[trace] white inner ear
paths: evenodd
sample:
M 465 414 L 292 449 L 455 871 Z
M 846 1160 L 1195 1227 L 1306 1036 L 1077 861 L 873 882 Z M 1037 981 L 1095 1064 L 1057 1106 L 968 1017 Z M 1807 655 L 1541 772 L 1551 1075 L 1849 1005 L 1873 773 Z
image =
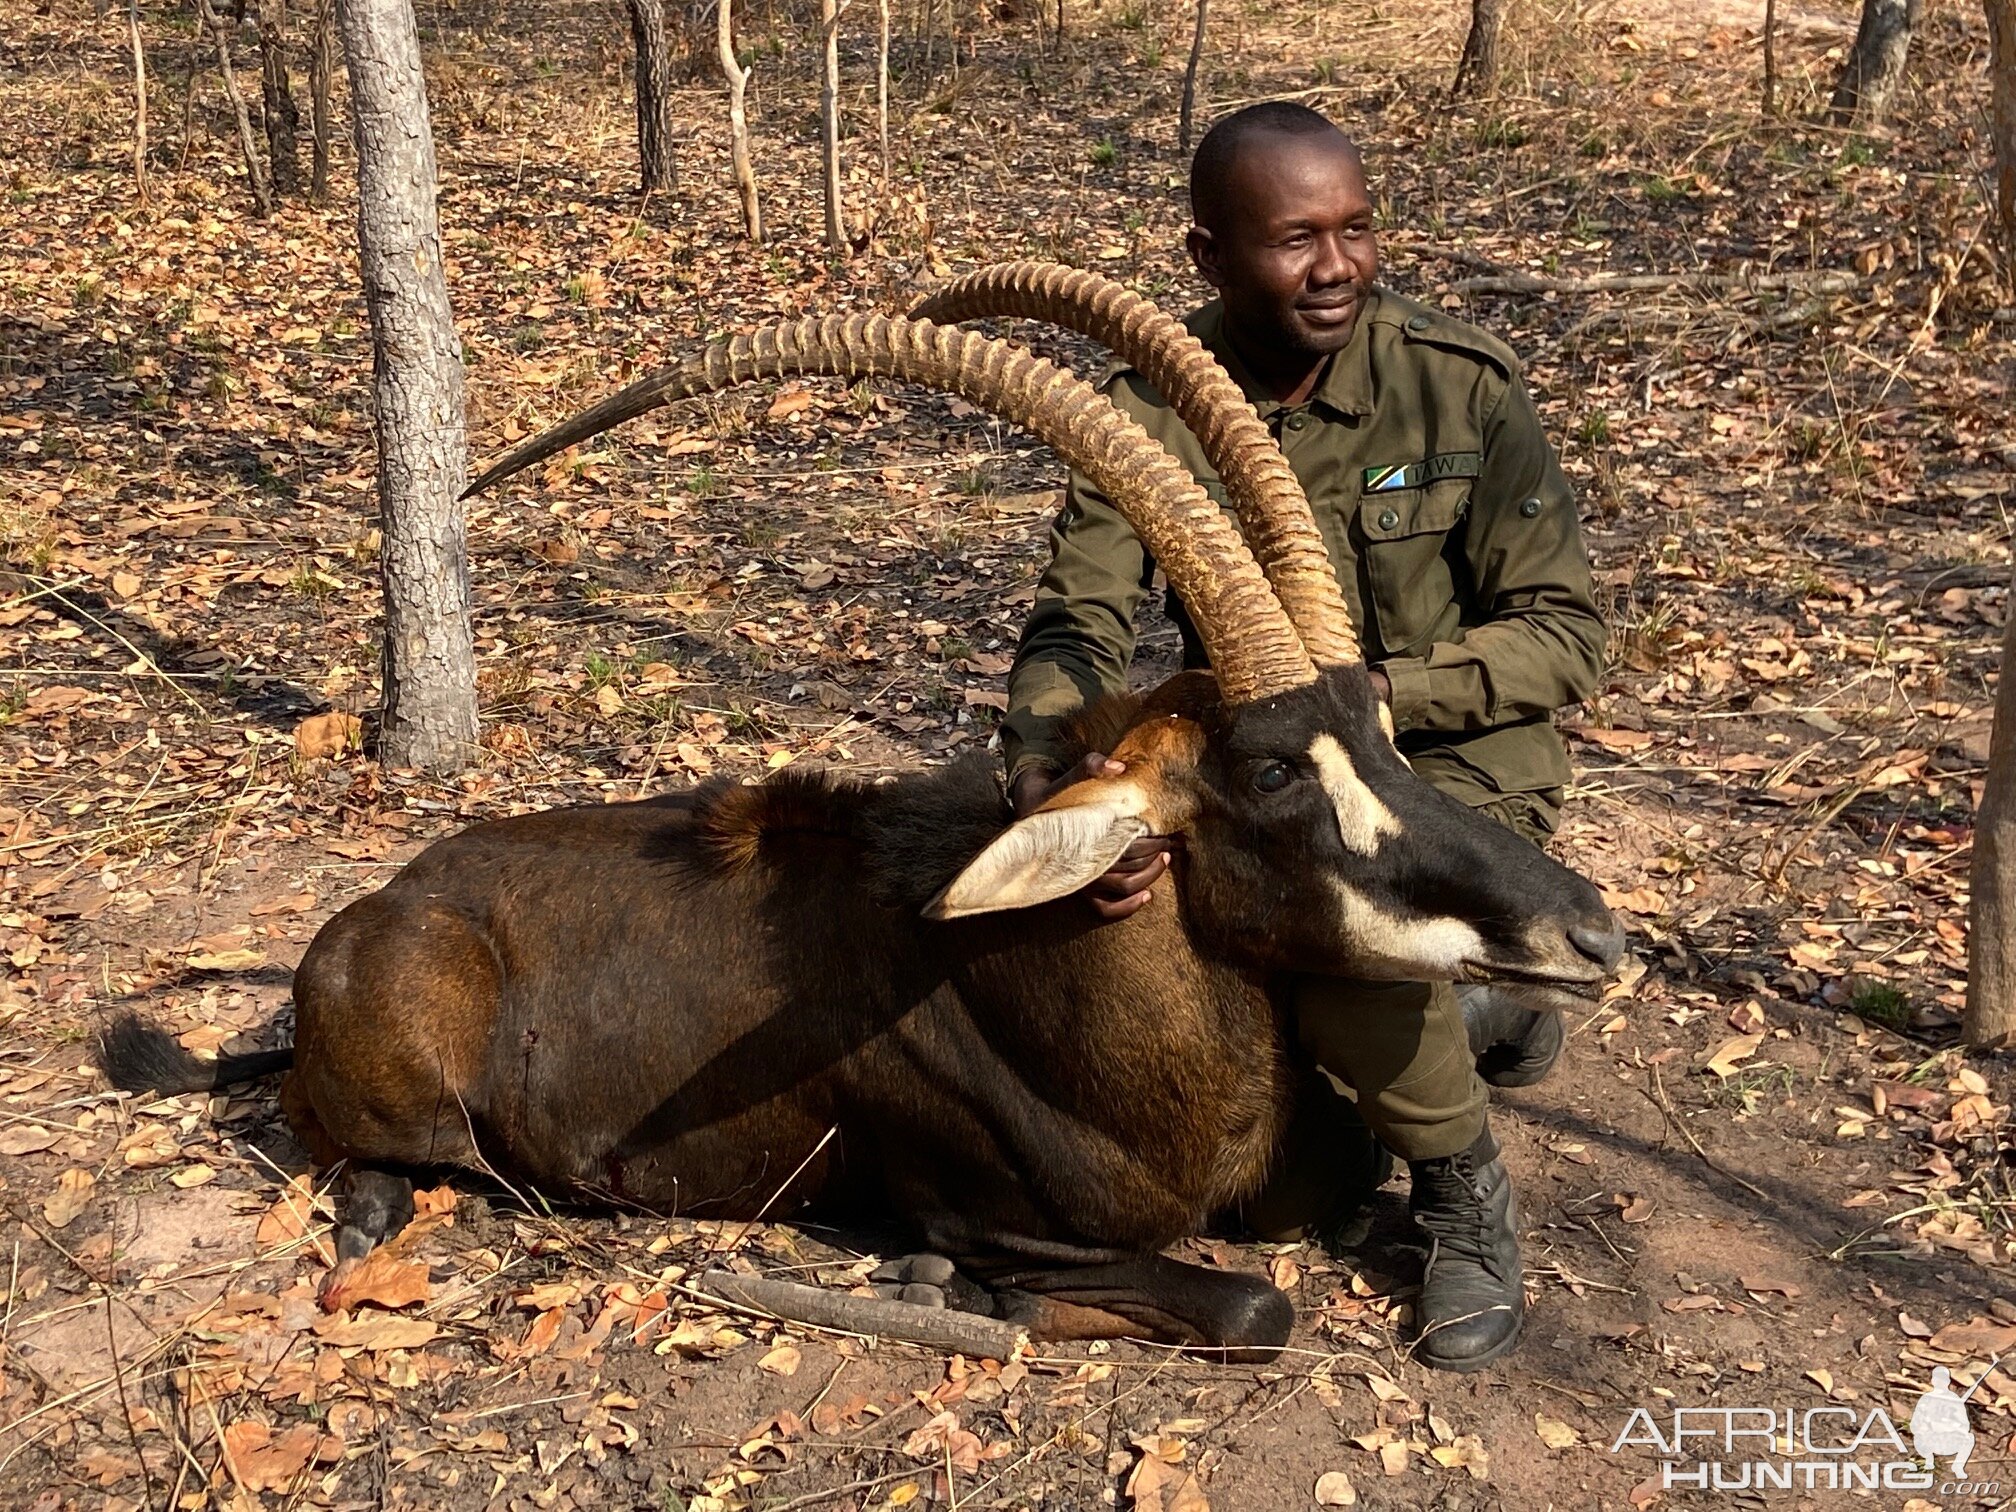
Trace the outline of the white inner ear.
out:
M 1041 811 L 1016 822 L 992 842 L 925 908 L 925 917 L 942 920 L 1037 905 L 1070 894 L 1106 872 L 1131 842 L 1149 831 L 1148 821 L 1138 814 L 1139 797 L 1122 789 L 1106 800 Z
M 1363 855 L 1375 855 L 1383 839 L 1401 833 L 1401 823 L 1359 775 L 1349 754 L 1331 734 L 1317 735 L 1308 752 L 1323 787 L 1337 813 L 1341 837 L 1346 848 Z

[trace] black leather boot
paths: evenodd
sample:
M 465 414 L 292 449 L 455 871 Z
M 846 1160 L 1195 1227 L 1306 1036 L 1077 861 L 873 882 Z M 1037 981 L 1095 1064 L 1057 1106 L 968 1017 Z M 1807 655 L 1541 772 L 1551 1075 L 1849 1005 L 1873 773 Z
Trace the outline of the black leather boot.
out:
M 1524 1300 L 1517 1231 L 1518 1214 L 1512 1187 L 1488 1128 L 1469 1149 L 1448 1158 L 1410 1162 L 1413 1183 L 1410 1208 L 1415 1224 L 1431 1245 L 1422 1283 L 1417 1358 L 1432 1367 L 1460 1372 L 1478 1369 L 1511 1350 L 1523 1324 Z
M 1528 1008 L 1511 994 L 1489 984 L 1462 984 L 1455 988 L 1463 1013 L 1471 1048 L 1480 1078 L 1494 1087 L 1509 1088 L 1529 1086 L 1543 1080 L 1558 1059 L 1565 1041 L 1565 1030 L 1559 1013 Z

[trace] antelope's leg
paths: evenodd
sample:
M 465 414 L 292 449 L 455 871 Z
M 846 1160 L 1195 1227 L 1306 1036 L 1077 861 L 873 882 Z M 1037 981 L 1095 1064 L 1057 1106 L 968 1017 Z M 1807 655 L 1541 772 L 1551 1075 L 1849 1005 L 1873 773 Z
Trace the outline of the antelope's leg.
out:
M 1231 1362 L 1263 1363 L 1273 1358 L 1288 1339 L 1295 1317 L 1288 1297 L 1261 1277 L 1208 1269 L 1152 1254 L 1078 1265 L 1035 1265 L 967 1260 L 961 1264 L 994 1292 L 997 1316 L 1026 1326 L 1034 1339 L 1141 1337 Z
M 414 1187 L 410 1177 L 380 1166 L 353 1163 L 346 1172 L 343 1211 L 336 1238 L 337 1263 L 324 1281 L 318 1299 L 326 1311 L 337 1311 L 346 1304 L 342 1293 L 350 1278 L 374 1247 L 399 1233 L 414 1216 Z

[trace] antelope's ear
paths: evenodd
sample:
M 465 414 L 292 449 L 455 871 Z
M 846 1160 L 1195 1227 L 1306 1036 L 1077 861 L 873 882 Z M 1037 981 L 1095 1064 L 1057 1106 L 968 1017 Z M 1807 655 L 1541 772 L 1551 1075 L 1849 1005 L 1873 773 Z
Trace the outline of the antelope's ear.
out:
M 1143 793 L 1130 782 L 1114 781 L 1072 791 L 1069 796 L 1082 799 L 1041 810 L 1014 823 L 983 850 L 923 910 L 926 918 L 944 920 L 1038 905 L 1072 893 L 1105 873 L 1131 842 L 1150 831 Z

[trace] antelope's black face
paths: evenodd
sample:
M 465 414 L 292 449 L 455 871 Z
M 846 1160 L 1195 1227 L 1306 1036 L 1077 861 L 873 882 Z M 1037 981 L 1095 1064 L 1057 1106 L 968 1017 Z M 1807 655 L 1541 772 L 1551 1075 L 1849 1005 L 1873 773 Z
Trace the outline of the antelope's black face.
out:
M 1192 869 L 1187 897 L 1204 927 L 1223 934 L 1259 962 L 1302 971 L 1406 981 L 1515 981 L 1571 993 L 1587 992 L 1601 982 L 1624 949 L 1624 936 L 1594 887 L 1515 834 L 1414 776 L 1384 733 L 1377 697 L 1363 668 L 1327 671 L 1313 686 L 1277 700 L 1227 712 L 1198 771 L 1197 810 L 1189 828 Z
M 1593 886 L 1526 841 L 1414 776 L 1384 733 L 1377 699 L 1364 668 L 1328 670 L 1314 685 L 1271 701 L 1228 710 L 1217 703 L 1207 676 L 1188 674 L 1160 688 L 1115 754 L 1129 765 L 1125 775 L 1079 783 L 1002 835 L 941 897 L 935 911 L 945 917 L 1037 902 L 1072 890 L 1099 874 L 1131 840 L 1143 834 L 1182 833 L 1186 843 L 1182 895 L 1195 931 L 1259 966 L 1351 977 L 1399 980 L 1497 980 L 1524 983 L 1544 1002 L 1549 994 L 1587 995 L 1623 953 L 1623 935 Z

